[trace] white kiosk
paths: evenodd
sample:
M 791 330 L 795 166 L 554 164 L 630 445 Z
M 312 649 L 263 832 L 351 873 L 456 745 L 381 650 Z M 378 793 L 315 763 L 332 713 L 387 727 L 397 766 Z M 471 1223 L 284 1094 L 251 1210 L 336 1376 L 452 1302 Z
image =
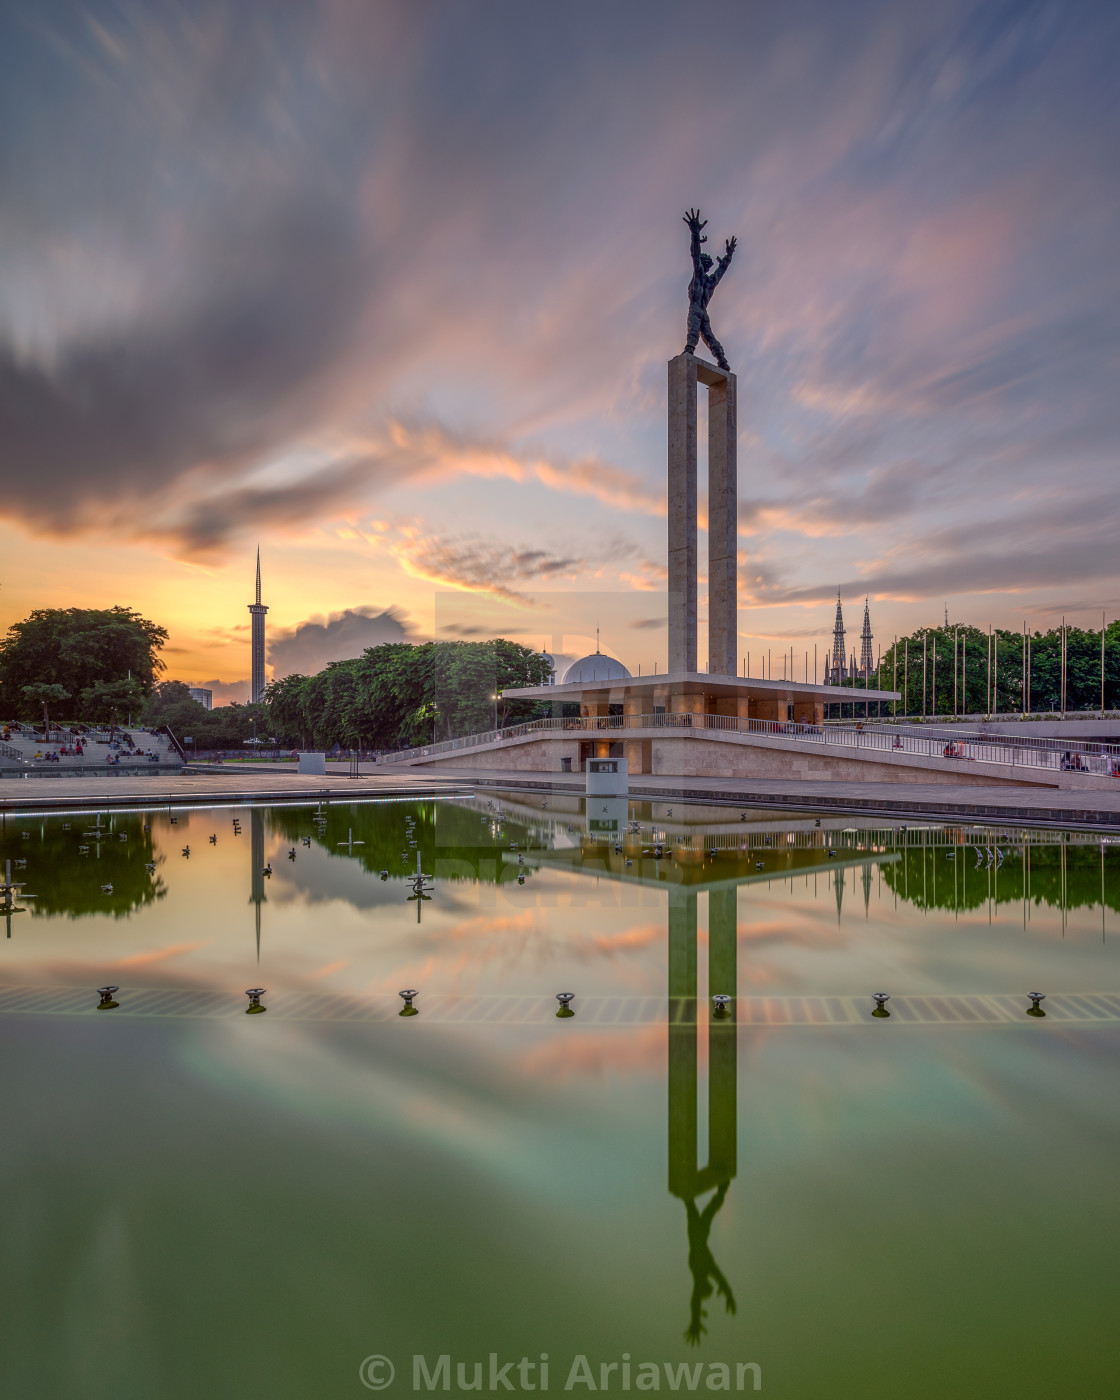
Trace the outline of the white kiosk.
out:
M 588 796 L 601 796 L 610 797 L 625 796 L 628 792 L 628 759 L 621 757 L 589 758 L 585 761 L 586 781 L 586 792 Z

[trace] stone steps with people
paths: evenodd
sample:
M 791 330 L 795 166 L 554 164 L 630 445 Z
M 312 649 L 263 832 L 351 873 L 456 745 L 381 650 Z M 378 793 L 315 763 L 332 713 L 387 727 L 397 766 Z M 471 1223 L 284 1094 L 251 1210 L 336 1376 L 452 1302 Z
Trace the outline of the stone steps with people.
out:
M 30 724 L 11 722 L 0 725 L 0 765 L 7 767 L 42 768 L 75 768 L 95 766 L 109 767 L 148 764 L 152 767 L 181 766 L 181 757 L 167 736 L 138 729 L 115 729 L 111 736 L 108 731 L 83 731 L 52 725 L 50 742 L 44 741 L 41 725 L 38 734 Z

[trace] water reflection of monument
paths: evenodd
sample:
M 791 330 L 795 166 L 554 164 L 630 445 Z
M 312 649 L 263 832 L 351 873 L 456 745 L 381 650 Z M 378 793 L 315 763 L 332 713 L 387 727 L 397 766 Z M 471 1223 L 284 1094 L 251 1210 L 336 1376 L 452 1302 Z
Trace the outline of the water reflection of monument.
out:
M 705 1301 L 718 1291 L 729 1313 L 736 1312 L 732 1289 L 715 1261 L 709 1242 L 711 1227 L 737 1171 L 737 1020 L 735 1006 L 737 979 L 737 887 L 709 888 L 709 994 L 726 993 L 732 998 L 723 1016 L 711 1015 L 708 1021 L 708 1162 L 699 1164 L 698 1121 L 698 1044 L 697 889 L 673 885 L 669 890 L 668 1005 L 668 1182 L 670 1192 L 684 1201 L 687 1215 L 689 1266 L 693 1280 L 687 1341 L 697 1345 L 704 1331 Z M 696 1202 L 711 1190 L 715 1192 L 702 1210 Z
M 706 1331 L 707 1301 L 718 1295 L 729 1314 L 737 1311 L 733 1289 L 717 1263 L 710 1240 L 712 1228 L 737 1173 L 737 902 L 740 886 L 806 878 L 827 872 L 833 881 L 838 913 L 843 895 L 843 866 L 860 866 L 866 902 L 870 897 L 873 867 L 900 859 L 862 831 L 856 841 L 803 815 L 748 824 L 734 818 L 714 822 L 709 808 L 695 824 L 686 805 L 664 806 L 665 818 L 651 827 L 649 805 L 595 797 L 586 800 L 586 828 L 571 845 L 544 844 L 533 852 L 533 864 L 575 870 L 627 884 L 664 887 L 668 910 L 668 1188 L 685 1205 L 692 1290 L 686 1340 L 697 1346 Z M 702 893 L 708 898 L 708 997 L 730 997 L 722 1015 L 711 1009 L 707 1018 L 707 1162 L 700 1162 L 700 1033 L 705 1020 L 699 1015 L 698 900 Z M 570 840 L 575 828 L 556 811 L 554 834 Z M 539 811 L 524 806 L 523 815 L 529 830 L 542 826 Z

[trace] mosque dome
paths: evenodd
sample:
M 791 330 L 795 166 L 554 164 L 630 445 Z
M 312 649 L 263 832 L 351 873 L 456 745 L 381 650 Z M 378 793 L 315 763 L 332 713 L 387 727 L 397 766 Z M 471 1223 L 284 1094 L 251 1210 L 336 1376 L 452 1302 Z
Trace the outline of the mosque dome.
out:
M 598 682 L 631 679 L 631 673 L 622 663 L 598 651 L 573 662 L 564 675 L 563 684 Z

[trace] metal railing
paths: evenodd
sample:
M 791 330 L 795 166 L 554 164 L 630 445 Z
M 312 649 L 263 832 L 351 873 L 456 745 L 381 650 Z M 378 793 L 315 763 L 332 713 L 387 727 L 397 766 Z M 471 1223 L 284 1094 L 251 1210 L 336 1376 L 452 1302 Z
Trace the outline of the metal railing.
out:
M 1054 736 L 1036 736 L 972 729 L 964 729 L 960 726 L 926 722 L 919 725 L 902 722 L 881 725 L 877 720 L 861 721 L 863 730 L 895 735 L 900 734 L 917 738 L 928 737 L 940 743 L 966 741 L 1074 755 L 1120 758 L 1120 745 L 1088 739 L 1077 739 Z M 828 728 L 840 727 L 834 722 L 828 722 Z M 854 727 L 850 721 L 842 727 Z
M 995 765 L 1084 772 L 1104 776 L 1120 776 L 1120 746 L 1086 744 L 1075 749 L 1071 743 L 1033 739 L 1016 745 L 1002 736 L 914 734 L 864 723 L 818 725 L 793 721 L 782 722 L 706 714 L 668 713 L 657 714 L 538 719 L 380 756 L 379 764 L 414 761 L 540 734 L 699 729 L 778 738 L 812 745 L 905 754 L 954 762 L 981 762 Z

